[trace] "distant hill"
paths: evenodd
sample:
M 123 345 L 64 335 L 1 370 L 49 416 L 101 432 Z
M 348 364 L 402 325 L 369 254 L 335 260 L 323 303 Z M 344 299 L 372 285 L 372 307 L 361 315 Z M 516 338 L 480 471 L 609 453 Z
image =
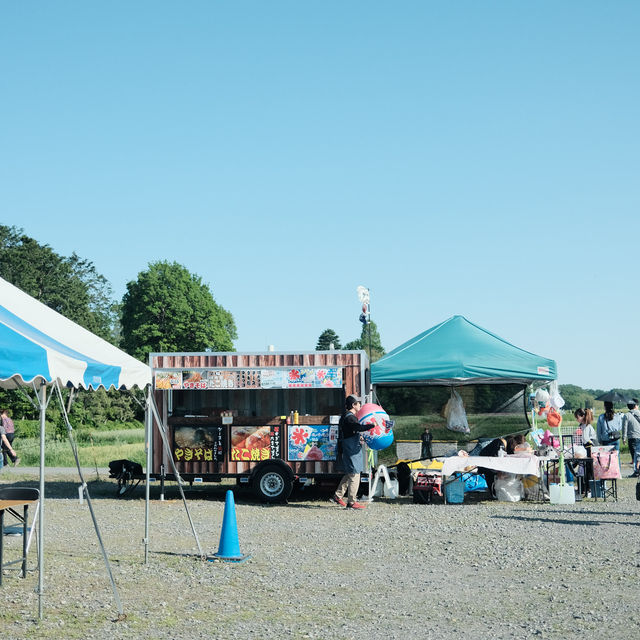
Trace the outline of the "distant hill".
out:
M 559 384 L 559 391 L 565 402 L 564 410 L 571 411 L 581 407 L 584 408 L 602 409 L 603 403 L 594 399 L 610 390 L 594 389 L 587 389 L 571 384 Z M 627 398 L 640 398 L 640 389 L 625 389 L 617 388 L 612 390 L 619 392 L 623 396 Z

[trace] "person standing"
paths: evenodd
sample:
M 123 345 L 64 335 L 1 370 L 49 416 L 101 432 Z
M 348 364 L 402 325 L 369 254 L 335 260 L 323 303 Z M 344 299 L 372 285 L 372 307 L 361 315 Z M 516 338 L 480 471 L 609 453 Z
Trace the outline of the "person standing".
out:
M 613 402 L 605 401 L 604 406 L 605 412 L 598 417 L 596 432 L 599 443 L 604 446 L 613 446 L 618 453 L 618 461 L 620 467 L 620 438 L 622 431 L 622 418 L 620 413 L 614 412 Z
M 425 427 L 425 429 L 421 436 L 421 459 L 432 459 L 432 435 L 428 427 Z
M 591 409 L 578 408 L 574 413 L 574 416 L 578 422 L 578 426 L 581 433 L 582 443 L 587 453 L 587 457 L 591 459 L 592 446 L 597 446 L 598 442 L 595 430 L 592 425 L 593 419 L 593 413 Z M 591 483 L 594 479 L 593 474 L 593 467 L 591 462 L 585 464 L 584 493 L 585 497 L 591 497 Z
M 640 475 L 637 465 L 638 446 L 640 443 L 640 412 L 638 409 L 638 399 L 634 398 L 628 401 L 627 405 L 629 412 L 624 415 L 623 422 L 622 437 L 623 443 L 628 441 L 629 451 L 631 456 L 632 474 L 628 477 L 639 477 Z
M 599 444 L 597 438 L 596 432 L 592 425 L 593 419 L 593 413 L 591 409 L 585 409 L 579 408 L 574 412 L 574 416 L 578 422 L 581 431 L 583 444 L 587 450 L 589 457 L 591 457 L 590 451 L 592 446 L 596 446 Z
M 331 498 L 332 502 L 344 507 L 356 509 L 363 509 L 367 506 L 357 502 L 357 493 L 360 482 L 360 475 L 364 468 L 362 450 L 360 438 L 360 433 L 370 429 L 371 425 L 360 425 L 356 416 L 361 407 L 361 401 L 356 397 L 351 395 L 346 398 L 345 405 L 345 412 L 340 419 L 337 449 L 337 458 L 338 466 L 342 468 L 344 474 L 334 494 Z M 344 501 L 345 493 L 348 500 Z
M 14 424 L 9 414 L 8 409 L 4 408 L 0 413 L 1 422 L 0 429 L 0 438 L 2 443 L 3 465 L 4 466 L 8 465 L 8 460 L 10 457 L 15 467 L 20 463 L 20 459 L 17 455 L 12 446 L 12 444 L 15 434 L 15 429 Z

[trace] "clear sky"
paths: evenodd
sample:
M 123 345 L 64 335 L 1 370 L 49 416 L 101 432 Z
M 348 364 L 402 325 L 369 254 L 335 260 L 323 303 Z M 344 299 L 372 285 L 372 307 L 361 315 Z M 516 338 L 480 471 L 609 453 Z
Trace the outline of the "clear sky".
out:
M 391 2 L 209 1 L 15 2 L 0 0 L 0 223 L 18 226 L 62 255 L 77 254 L 92 261 L 121 299 L 128 282 L 155 260 L 178 261 L 209 284 L 217 301 L 233 313 L 238 327 L 237 351 L 312 350 L 325 327 L 334 329 L 344 343 L 360 335 L 358 284 L 371 288 L 371 312 L 387 350 L 456 313 L 525 349 L 557 361 L 560 382 L 600 388 L 640 387 L 639 326 L 640 82 L 640 4 L 636 1 L 417 1 Z

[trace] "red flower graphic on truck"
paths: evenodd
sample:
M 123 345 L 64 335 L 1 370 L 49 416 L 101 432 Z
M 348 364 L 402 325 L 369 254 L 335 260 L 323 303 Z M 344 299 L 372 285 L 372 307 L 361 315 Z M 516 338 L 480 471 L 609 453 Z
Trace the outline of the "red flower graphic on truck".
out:
M 291 437 L 295 445 L 305 444 L 308 438 L 308 434 L 305 429 L 297 428 L 292 431 Z

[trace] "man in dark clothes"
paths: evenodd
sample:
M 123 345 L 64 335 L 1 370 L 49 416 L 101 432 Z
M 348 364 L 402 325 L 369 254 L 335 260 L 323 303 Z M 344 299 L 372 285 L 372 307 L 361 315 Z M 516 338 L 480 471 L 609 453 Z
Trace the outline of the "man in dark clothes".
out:
M 431 450 L 432 434 L 427 426 L 421 436 L 421 459 L 432 459 L 432 448 Z
M 502 438 L 496 438 L 482 449 L 479 455 L 489 457 L 498 457 L 500 449 L 504 450 L 506 447 L 506 440 Z M 483 474 L 487 483 L 488 490 L 491 497 L 495 497 L 494 492 L 494 484 L 496 476 L 496 471 L 494 470 L 482 467 L 478 467 L 478 473 Z
M 370 429 L 372 425 L 359 425 L 356 415 L 361 407 L 361 401 L 356 397 L 351 395 L 346 398 L 345 405 L 346 409 L 339 422 L 339 434 L 337 448 L 337 464 L 345 472 L 331 500 L 338 505 L 355 509 L 364 509 L 366 505 L 356 502 L 357 494 L 360 481 L 360 475 L 364 467 L 362 449 L 360 439 L 360 433 Z M 345 492 L 348 500 L 344 501 Z

